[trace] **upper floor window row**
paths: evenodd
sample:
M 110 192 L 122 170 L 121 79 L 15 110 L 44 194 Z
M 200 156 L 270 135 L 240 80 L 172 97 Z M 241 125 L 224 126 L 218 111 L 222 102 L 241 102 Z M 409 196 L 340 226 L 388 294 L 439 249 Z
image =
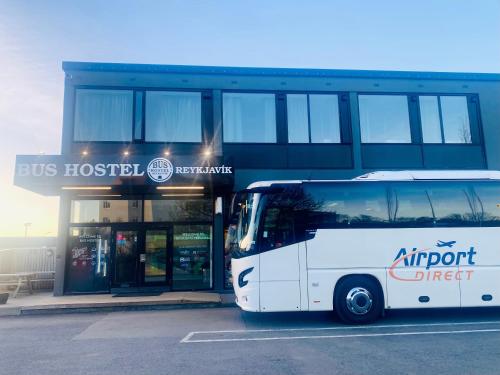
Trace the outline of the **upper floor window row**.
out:
M 150 91 L 145 92 L 125 90 L 77 89 L 76 94 L 76 99 L 74 125 L 74 141 L 97 141 L 120 142 L 144 141 L 149 142 L 189 142 L 198 143 L 202 141 L 202 101 L 200 92 Z
M 173 142 L 202 143 L 203 123 L 202 93 L 187 91 L 152 91 L 77 89 L 74 122 L 74 140 L 89 142 Z M 348 95 L 331 93 L 297 93 L 281 94 L 269 93 L 225 92 L 222 101 L 223 140 L 227 143 L 315 143 L 332 144 L 350 142 L 350 112 L 348 104 Z M 453 143 L 458 144 L 479 143 L 479 125 L 473 95 L 359 94 L 358 100 L 361 143 Z
M 368 94 L 358 95 L 361 138 L 362 143 L 445 143 L 466 144 L 473 143 L 472 131 L 469 110 L 469 97 L 465 95 L 421 95 L 417 96 Z M 473 128 L 478 135 L 478 124 Z

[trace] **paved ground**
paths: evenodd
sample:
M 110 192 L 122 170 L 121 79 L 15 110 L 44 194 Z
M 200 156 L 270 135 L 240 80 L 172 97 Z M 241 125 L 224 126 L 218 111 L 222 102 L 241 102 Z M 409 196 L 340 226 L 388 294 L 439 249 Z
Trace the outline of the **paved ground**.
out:
M 8 317 L 0 318 L 0 375 L 31 374 L 118 374 L 122 375 L 199 374 L 287 374 L 500 374 L 500 309 L 476 310 L 440 310 L 392 312 L 384 319 L 373 325 L 360 327 L 344 326 L 327 313 L 247 314 L 236 308 L 214 308 L 160 311 L 126 312 Z
M 220 305 L 234 302 L 234 295 L 230 294 L 222 294 L 210 292 L 174 292 L 162 293 L 156 296 L 127 296 L 115 297 L 111 294 L 72 295 L 55 297 L 50 291 L 45 293 L 25 294 L 21 294 L 14 298 L 9 298 L 6 304 L 0 306 L 0 317 L 12 315 L 32 314 L 41 312 L 50 312 L 54 313 L 71 310 L 82 310 L 93 311 L 101 309 L 107 309 L 110 311 L 122 309 L 123 310 L 157 308 L 180 307 L 176 305 Z

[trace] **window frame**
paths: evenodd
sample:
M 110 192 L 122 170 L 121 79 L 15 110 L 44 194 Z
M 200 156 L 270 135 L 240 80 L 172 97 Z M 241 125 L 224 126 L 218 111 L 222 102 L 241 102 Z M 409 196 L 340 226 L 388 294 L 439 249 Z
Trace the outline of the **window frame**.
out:
M 424 92 L 426 93 L 415 93 L 417 102 L 418 121 L 420 126 L 421 144 L 426 145 L 453 145 L 466 146 L 475 145 L 475 146 L 483 144 L 482 123 L 480 118 L 479 101 L 478 94 L 462 93 Z M 444 130 L 444 123 L 442 114 L 441 97 L 454 97 L 452 96 L 461 97 L 465 97 L 467 106 L 466 105 L 469 122 L 469 129 L 471 138 L 471 142 L 467 143 L 447 142 L 445 141 Z M 423 131 L 420 104 L 420 97 L 424 96 L 437 97 L 438 105 L 440 128 L 441 142 L 425 142 L 423 138 Z
M 398 145 L 405 145 L 420 144 L 421 142 L 420 119 L 417 112 L 416 104 L 416 98 L 419 94 L 412 92 L 396 92 L 392 91 L 388 92 L 379 92 L 381 91 L 371 92 L 360 91 L 356 92 L 357 104 L 357 111 L 359 130 L 359 141 L 362 146 L 366 145 L 370 146 L 377 145 L 391 146 Z M 408 118 L 409 122 L 410 140 L 409 142 L 362 142 L 361 118 L 361 114 L 359 100 L 359 96 L 403 96 L 407 98 Z
M 350 107 L 349 92 L 341 91 L 293 90 L 281 92 L 284 96 L 284 125 L 286 144 L 291 145 L 311 145 L 334 146 L 339 145 L 352 144 L 351 108 Z M 338 103 L 340 142 L 331 143 L 315 142 L 311 142 L 311 126 L 310 103 L 309 95 L 336 95 Z M 289 142 L 288 111 L 288 104 L 287 95 L 306 95 L 307 103 L 308 131 L 309 142 Z
M 85 85 L 75 85 L 73 88 L 74 97 L 72 109 L 73 110 L 71 128 L 71 142 L 76 145 L 89 144 L 93 144 L 97 145 L 102 144 L 123 144 L 128 145 L 135 144 L 168 145 L 173 144 L 198 146 L 209 143 L 213 133 L 213 125 L 211 121 L 212 113 L 212 90 L 199 88 L 172 88 L 154 87 L 132 86 L 107 86 Z M 74 139 L 75 131 L 75 121 L 77 101 L 76 94 L 79 89 L 100 90 L 121 90 L 133 92 L 132 115 L 132 120 L 130 124 L 132 131 L 132 136 L 130 141 L 79 141 Z M 201 137 L 201 142 L 173 142 L 169 141 L 163 142 L 161 141 L 149 142 L 145 140 L 146 124 L 146 93 L 149 91 L 186 92 L 200 93 L 201 97 L 201 121 L 200 125 Z M 137 108 L 137 94 L 142 92 L 142 111 L 140 119 L 141 123 L 141 137 L 136 137 L 135 127 L 138 119 Z M 207 100 L 211 104 L 206 104 Z
M 134 143 L 135 131 L 136 103 L 136 92 L 135 88 L 131 87 L 98 86 L 88 85 L 77 85 L 73 87 L 72 119 L 71 124 L 71 142 L 74 144 L 129 144 Z M 77 94 L 78 90 L 101 90 L 105 91 L 109 90 L 118 91 L 132 91 L 132 120 L 130 125 L 131 127 L 131 141 L 95 141 L 75 140 L 76 111 L 77 103 Z
M 249 90 L 227 89 L 222 89 L 221 92 L 220 108 L 221 118 L 221 128 L 222 144 L 225 145 L 264 145 L 270 146 L 279 144 L 283 143 L 283 130 L 282 105 L 281 101 L 283 100 L 282 96 L 282 92 L 274 90 Z M 275 101 L 275 126 L 276 142 L 228 142 L 224 140 L 224 93 L 256 94 L 269 94 L 274 95 Z

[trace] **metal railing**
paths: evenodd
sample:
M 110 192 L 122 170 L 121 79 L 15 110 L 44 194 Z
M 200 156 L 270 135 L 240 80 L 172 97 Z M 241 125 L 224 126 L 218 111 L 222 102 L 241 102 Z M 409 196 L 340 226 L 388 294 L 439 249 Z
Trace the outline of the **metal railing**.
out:
M 0 249 L 0 274 L 36 273 L 39 272 L 44 274 L 37 276 L 37 281 L 33 283 L 33 290 L 52 290 L 54 285 L 53 276 L 50 276 L 50 273 L 55 271 L 55 257 L 56 251 L 55 247 L 38 247 L 34 248 L 22 248 Z

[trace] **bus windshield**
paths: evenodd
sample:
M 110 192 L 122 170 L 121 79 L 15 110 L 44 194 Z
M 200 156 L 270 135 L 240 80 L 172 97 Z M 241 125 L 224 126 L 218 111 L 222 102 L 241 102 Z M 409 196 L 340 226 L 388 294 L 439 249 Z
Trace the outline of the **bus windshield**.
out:
M 261 199 L 261 193 L 249 193 L 244 196 L 240 204 L 241 206 L 237 231 L 238 250 L 243 251 L 249 251 L 254 249 L 257 231 L 257 217 L 256 213 Z

